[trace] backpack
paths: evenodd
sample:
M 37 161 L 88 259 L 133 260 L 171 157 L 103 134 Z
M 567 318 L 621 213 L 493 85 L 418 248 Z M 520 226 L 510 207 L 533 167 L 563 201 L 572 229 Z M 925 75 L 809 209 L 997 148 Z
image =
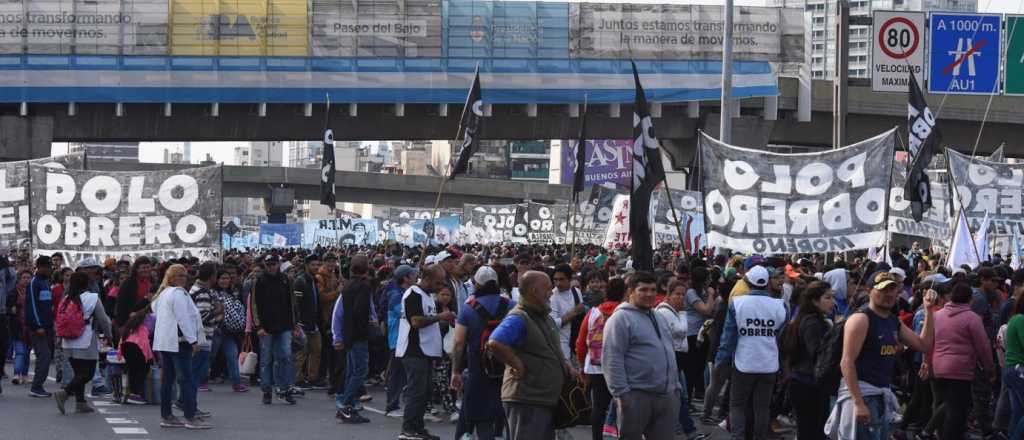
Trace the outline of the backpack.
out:
M 245 329 L 246 319 L 246 315 L 244 307 L 239 300 L 229 293 L 224 292 L 219 297 L 224 307 L 224 318 L 221 324 L 224 331 L 231 334 L 241 333 Z
M 582 313 L 575 317 L 570 324 L 570 346 L 577 340 L 582 323 L 588 314 Z M 574 287 L 569 290 L 572 294 L 574 302 L 574 307 L 582 303 L 582 296 L 580 292 L 577 288 Z
M 832 326 L 826 334 L 823 341 L 818 347 L 814 355 L 814 378 L 819 387 L 831 393 L 838 389 L 839 383 L 842 376 L 840 365 L 843 352 L 844 334 L 845 324 L 848 318 Z M 853 313 L 864 313 L 862 309 Z M 868 332 L 870 333 L 870 319 Z
M 55 324 L 56 335 L 61 338 L 72 340 L 81 337 L 85 330 L 87 323 L 80 303 L 72 300 L 65 296 L 60 303 L 54 324 Z
M 587 344 L 587 349 L 590 356 L 590 364 L 596 367 L 601 367 L 601 357 L 603 346 L 603 332 L 606 320 L 609 315 L 606 315 L 598 309 L 594 309 L 597 314 L 593 323 L 589 330 L 586 340 Z
M 495 357 L 493 353 L 485 346 L 494 330 L 501 322 L 508 313 L 510 306 L 510 301 L 506 298 L 500 296 L 500 302 L 493 316 L 474 296 L 469 299 L 466 304 L 472 308 L 484 323 L 484 326 L 478 343 L 479 363 L 485 376 L 492 379 L 498 379 L 503 377 L 505 365 Z

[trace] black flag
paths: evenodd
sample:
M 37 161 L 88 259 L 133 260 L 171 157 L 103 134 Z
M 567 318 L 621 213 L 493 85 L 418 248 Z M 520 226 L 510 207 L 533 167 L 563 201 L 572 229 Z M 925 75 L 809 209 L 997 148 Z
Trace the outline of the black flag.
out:
M 579 195 L 584 189 L 585 180 L 584 175 L 585 171 L 586 153 L 585 149 L 586 143 L 586 122 L 588 109 L 586 101 L 584 107 L 581 119 L 575 154 L 575 163 L 573 187 L 573 202 L 578 203 Z
M 459 133 L 463 141 L 457 161 L 448 178 L 452 179 L 458 174 L 464 174 L 467 170 L 470 158 L 477 152 L 479 142 L 478 135 L 481 127 L 483 108 L 479 72 L 479 67 L 477 67 L 472 85 L 466 100 L 460 122 Z
M 906 200 L 911 202 L 912 217 L 917 221 L 922 221 L 923 213 L 931 208 L 930 180 L 925 170 L 938 150 L 941 139 L 941 134 L 937 128 L 935 118 L 928 106 L 912 71 L 910 75 L 908 99 L 908 144 L 911 160 L 904 192 Z
M 336 203 L 336 192 L 335 181 L 336 167 L 334 145 L 333 130 L 327 129 L 324 133 L 321 169 L 321 178 L 320 203 L 334 210 Z
M 659 142 L 652 132 L 653 128 L 646 98 L 640 82 L 635 63 L 631 62 L 635 81 L 634 128 L 634 141 L 632 151 L 633 163 L 629 220 L 630 233 L 632 241 L 632 252 L 633 268 L 640 270 L 653 270 L 653 261 L 652 227 L 650 223 L 652 194 L 655 188 L 666 179 L 662 162 Z

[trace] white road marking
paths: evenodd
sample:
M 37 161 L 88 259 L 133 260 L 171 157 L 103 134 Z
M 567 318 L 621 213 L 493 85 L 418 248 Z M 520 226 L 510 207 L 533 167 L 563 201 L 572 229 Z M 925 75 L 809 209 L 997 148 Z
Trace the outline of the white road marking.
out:
M 364 409 L 368 411 L 382 415 L 385 415 L 385 412 L 372 407 L 366 406 L 364 406 Z
M 128 414 L 128 412 L 126 411 L 117 410 L 108 408 L 97 408 L 97 411 L 102 414 L 109 415 L 115 415 Z
M 113 430 L 115 434 L 124 435 L 148 435 L 148 431 L 144 428 L 128 427 L 114 427 Z
M 114 417 L 110 418 L 104 418 L 108 424 L 138 424 L 138 421 L 132 419 L 119 417 Z

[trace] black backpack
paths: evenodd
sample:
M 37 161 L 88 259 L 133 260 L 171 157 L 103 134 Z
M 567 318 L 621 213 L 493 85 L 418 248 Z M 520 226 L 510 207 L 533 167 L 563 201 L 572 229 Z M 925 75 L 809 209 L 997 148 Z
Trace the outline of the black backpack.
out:
M 471 297 L 467 303 L 484 323 L 484 327 L 478 342 L 479 363 L 482 371 L 486 377 L 493 379 L 499 379 L 503 377 L 505 365 L 495 357 L 486 345 L 492 333 L 505 317 L 510 309 L 510 301 L 504 297 L 500 297 L 500 302 L 493 316 L 475 297 Z
M 843 353 L 844 334 L 845 324 L 849 318 L 833 326 L 826 334 L 823 341 L 819 345 L 815 354 L 814 367 L 814 379 L 818 386 L 830 393 L 834 393 L 838 388 L 842 375 L 840 365 Z M 854 313 L 864 313 L 862 309 Z

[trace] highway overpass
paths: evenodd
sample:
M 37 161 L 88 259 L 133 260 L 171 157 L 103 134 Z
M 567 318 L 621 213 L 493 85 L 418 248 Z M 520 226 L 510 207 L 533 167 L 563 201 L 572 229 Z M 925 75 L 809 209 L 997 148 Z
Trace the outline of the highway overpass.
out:
M 0 157 L 12 159 L 47 156 L 50 142 L 159 141 L 221 141 L 306 140 L 319 138 L 324 123 L 323 104 L 217 104 L 77 104 L 55 103 L 47 104 L 0 104 Z M 751 98 L 741 101 L 741 114 L 734 123 L 734 143 L 758 148 L 766 143 L 824 148 L 831 146 L 832 118 L 831 81 L 813 80 L 810 121 L 797 120 L 797 79 L 781 77 L 778 99 Z M 461 104 L 353 104 L 337 103 L 330 107 L 329 122 L 338 140 L 452 139 L 456 133 Z M 577 136 L 579 107 L 571 104 L 533 105 L 491 105 L 482 136 L 491 139 L 563 139 Z M 716 101 L 654 104 L 655 126 L 677 169 L 686 165 L 694 149 L 697 129 L 718 133 L 719 108 Z M 898 125 L 905 139 L 906 95 L 901 93 L 872 93 L 869 87 L 851 86 L 848 128 L 851 143 Z M 928 102 L 937 113 L 946 143 L 968 153 L 973 148 L 989 98 L 982 96 L 929 95 Z M 1024 144 L 1017 135 L 1024 123 L 1024 112 L 1019 111 L 1024 97 L 995 96 L 977 151 L 987 153 L 1005 140 L 1007 156 L 1024 157 Z M 592 105 L 587 126 L 592 138 L 620 139 L 632 137 L 632 107 L 625 104 Z
M 397 206 L 424 207 L 433 208 L 441 181 L 440 177 L 338 171 L 335 178 L 338 201 L 358 203 L 384 203 Z M 447 182 L 441 207 L 461 208 L 464 203 L 489 204 L 519 203 L 525 199 L 548 203 L 570 200 L 571 196 L 571 186 L 532 182 L 468 178 L 460 178 Z M 295 198 L 301 200 L 319 200 L 320 182 L 318 169 L 274 167 L 224 166 L 224 197 L 270 198 L 272 187 L 276 185 L 295 189 Z M 188 166 L 148 163 L 131 163 L 89 160 L 87 165 L 88 169 L 108 171 L 151 170 L 162 170 L 170 168 L 184 168 Z

